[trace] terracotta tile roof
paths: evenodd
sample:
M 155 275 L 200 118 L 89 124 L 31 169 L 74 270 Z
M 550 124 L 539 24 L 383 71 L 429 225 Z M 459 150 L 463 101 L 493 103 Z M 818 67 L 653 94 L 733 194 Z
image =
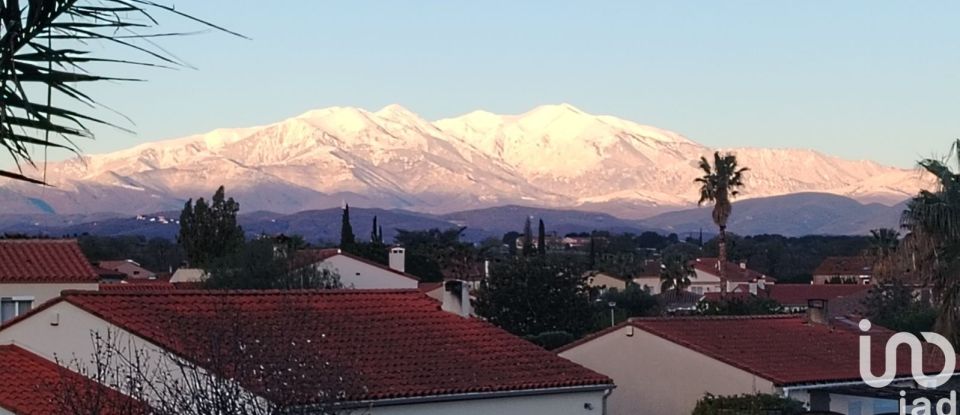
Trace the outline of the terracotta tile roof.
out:
M 872 271 L 872 266 L 867 258 L 862 256 L 855 256 L 851 257 L 826 257 L 814 271 L 812 275 L 826 275 L 830 276 L 839 275 L 871 275 Z
M 774 278 L 748 268 L 743 268 L 738 264 L 727 261 L 725 267 L 726 279 L 731 282 L 749 282 L 754 281 L 762 277 L 769 281 L 777 281 Z M 718 265 L 719 260 L 716 258 L 700 258 L 691 262 L 696 270 L 719 276 L 719 269 Z
M 0 347 L 0 407 L 20 415 L 41 415 L 63 413 L 73 413 L 74 410 L 105 415 L 145 413 L 143 405 L 120 393 L 103 386 L 16 346 L 4 345 Z M 92 401 L 93 396 L 98 396 L 101 401 Z M 85 397 L 92 398 L 84 401 Z
M 0 283 L 19 283 L 23 282 L 40 283 L 97 283 L 99 276 L 81 251 L 76 240 L 30 239 L 22 240 L 0 240 Z
M 862 291 L 866 291 L 871 287 L 866 285 L 846 284 L 778 284 L 768 286 L 767 290 L 769 297 L 775 300 L 782 305 L 789 306 L 806 306 L 808 301 L 812 299 L 819 299 L 828 300 L 828 306 L 836 300 L 840 298 L 849 296 Z
M 791 315 L 770 316 L 644 318 L 631 320 L 628 324 L 771 381 L 778 385 L 802 384 L 832 381 L 860 381 L 859 364 L 859 331 L 852 327 L 842 327 L 808 323 L 803 316 Z M 871 350 L 875 373 L 881 373 L 884 363 L 884 346 L 892 331 L 874 326 L 870 333 L 872 342 Z M 923 355 L 926 373 L 938 373 L 943 366 L 943 354 L 934 346 L 925 343 Z M 909 376 L 911 372 L 908 348 L 902 347 L 898 349 L 897 375 Z
M 329 290 L 321 291 L 163 291 L 129 293 L 65 292 L 61 299 L 195 362 L 209 361 L 214 350 L 222 353 L 222 348 L 215 347 L 224 327 L 241 327 L 263 350 L 243 352 L 257 357 L 257 364 L 286 370 L 292 361 L 307 362 L 301 366 L 303 373 L 290 373 L 273 380 L 253 379 L 219 368 L 207 368 L 238 379 L 249 389 L 272 399 L 293 404 L 314 403 L 317 390 L 345 389 L 346 401 L 358 401 L 488 392 L 529 390 L 579 386 L 602 387 L 611 383 L 610 379 L 559 357 L 487 323 L 441 311 L 438 303 L 416 290 Z M 292 396 L 277 396 L 276 382 L 301 386 Z M 244 324 L 230 324 L 239 318 Z

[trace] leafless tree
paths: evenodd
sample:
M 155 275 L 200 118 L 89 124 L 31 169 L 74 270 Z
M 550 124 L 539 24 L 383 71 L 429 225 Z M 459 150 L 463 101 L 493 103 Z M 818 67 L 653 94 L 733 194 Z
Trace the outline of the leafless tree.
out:
M 362 371 L 350 367 L 356 356 L 331 348 L 330 338 L 310 315 L 317 312 L 297 303 L 297 296 L 293 293 L 283 307 L 255 315 L 245 312 L 239 304 L 225 300 L 217 301 L 194 313 L 184 314 L 166 324 L 175 329 L 150 340 L 162 345 L 156 348 L 124 332 L 111 331 L 90 333 L 94 351 L 92 356 L 59 361 L 61 365 L 146 404 L 117 408 L 99 404 L 105 400 L 94 387 L 74 382 L 63 386 L 59 406 L 68 409 L 72 415 L 142 414 L 243 415 L 304 414 L 355 414 L 364 411 L 348 404 L 350 398 L 362 395 L 365 390 L 358 381 Z

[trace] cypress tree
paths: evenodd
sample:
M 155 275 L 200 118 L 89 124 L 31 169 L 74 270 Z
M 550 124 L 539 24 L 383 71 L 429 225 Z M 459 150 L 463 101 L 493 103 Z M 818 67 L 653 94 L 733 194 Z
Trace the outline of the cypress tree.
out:
M 371 243 L 378 244 L 382 244 L 382 235 L 378 235 L 378 220 L 377 216 L 373 216 L 373 221 L 371 233 Z
M 349 210 L 349 206 L 347 203 L 343 209 L 342 218 L 340 246 L 343 250 L 352 249 L 355 244 L 355 238 L 350 221 Z
M 544 223 L 542 219 L 539 220 L 538 239 L 538 252 L 541 256 L 546 254 L 545 227 Z
M 524 231 L 522 250 L 522 256 L 529 256 L 533 254 L 533 246 L 532 242 L 533 238 L 532 227 L 530 217 L 527 217 L 525 224 Z

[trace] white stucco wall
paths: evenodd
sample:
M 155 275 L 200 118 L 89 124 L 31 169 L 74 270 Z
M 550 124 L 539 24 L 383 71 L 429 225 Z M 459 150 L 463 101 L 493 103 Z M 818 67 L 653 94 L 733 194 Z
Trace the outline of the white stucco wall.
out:
M 334 271 L 340 276 L 341 282 L 345 288 L 366 289 L 418 289 L 418 281 L 389 270 L 354 259 L 344 255 L 336 255 L 321 262 L 318 266 Z
M 435 414 L 482 415 L 601 415 L 603 408 L 603 391 L 541 395 L 507 398 L 481 399 L 458 401 L 441 402 L 396 406 L 373 407 L 363 412 L 372 415 L 431 415 Z
M 666 415 L 689 414 L 699 399 L 708 392 L 718 395 L 765 393 L 775 393 L 774 383 L 638 329 L 634 328 L 630 337 L 631 327 L 627 326 L 569 350 L 562 352 L 560 356 L 612 378 L 617 387 L 608 399 L 608 415 L 646 414 L 651 415 Z
M 626 287 L 626 281 L 603 273 L 597 273 L 589 278 L 588 282 L 591 287 L 596 287 L 615 288 L 620 291 L 624 290 Z
M 4 283 L 0 285 L 0 297 L 14 297 L 25 296 L 34 298 L 33 307 L 37 307 L 42 304 L 54 298 L 59 297 L 61 291 L 68 290 L 90 290 L 94 291 L 98 290 L 99 283 Z
M 163 352 L 152 344 L 96 317 L 66 302 L 59 302 L 13 325 L 0 330 L 0 344 L 14 344 L 51 361 L 60 361 L 75 369 L 70 363 L 89 363 L 96 350 L 91 339 L 91 332 L 98 331 L 103 334 L 109 332 L 131 342 L 131 348 L 146 351 L 148 356 L 164 356 Z M 360 413 L 375 415 L 449 414 L 475 415 L 498 414 L 534 414 L 553 415 L 602 414 L 603 391 L 592 391 L 505 398 L 498 398 L 373 407 Z M 174 374 L 178 373 L 171 365 L 166 372 Z M 588 404 L 593 409 L 587 409 L 584 404 Z M 0 415 L 6 415 L 0 407 Z

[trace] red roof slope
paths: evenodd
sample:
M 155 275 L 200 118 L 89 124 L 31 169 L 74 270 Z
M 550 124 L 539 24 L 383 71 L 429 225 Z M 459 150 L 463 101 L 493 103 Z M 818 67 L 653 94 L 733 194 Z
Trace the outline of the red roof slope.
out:
M 733 282 L 750 282 L 764 277 L 766 281 L 777 281 L 772 277 L 763 275 L 762 273 L 747 268 L 743 268 L 738 264 L 727 261 L 725 264 L 725 276 L 728 281 Z M 719 276 L 718 258 L 700 258 L 691 262 L 695 269 L 708 273 Z
M 88 413 L 97 413 L 106 415 L 143 413 L 144 406 L 134 400 L 78 374 L 58 366 L 52 362 L 12 345 L 0 346 L 0 406 L 19 415 L 42 415 L 60 413 L 70 413 L 74 410 L 84 410 Z M 98 397 L 100 401 L 93 401 L 93 397 Z
M 76 240 L 32 239 L 25 240 L 0 240 L 0 283 L 97 283 L 98 275 L 80 249 Z
M 846 284 L 777 284 L 766 287 L 769 297 L 775 300 L 782 305 L 789 306 L 807 306 L 808 300 L 815 299 L 819 299 L 828 300 L 828 306 L 834 300 L 852 295 L 869 289 L 871 287 L 866 285 Z
M 638 328 L 771 381 L 778 385 L 802 384 L 831 381 L 860 381 L 858 344 L 860 332 L 855 329 L 809 323 L 803 317 L 788 315 L 770 316 L 696 317 L 636 319 L 628 322 Z M 893 332 L 875 326 L 870 333 L 872 342 L 871 351 L 875 374 L 883 370 L 885 342 Z M 923 353 L 926 373 L 938 373 L 943 367 L 943 354 L 934 346 L 926 344 Z M 908 348 L 902 347 L 898 349 L 898 376 L 909 376 L 911 372 Z
M 234 336 L 245 344 L 258 344 L 258 348 L 246 347 L 245 354 L 255 356 L 256 365 L 283 370 L 284 375 L 271 379 L 249 379 L 243 375 L 211 366 L 209 370 L 237 378 L 249 389 L 276 401 L 292 404 L 316 403 L 316 390 L 345 389 L 346 401 L 356 401 L 500 391 L 509 391 L 611 384 L 610 379 L 570 362 L 482 321 L 463 318 L 440 310 L 436 302 L 416 290 L 329 290 L 325 291 L 180 291 L 125 293 L 65 292 L 64 300 L 193 361 L 203 362 L 235 344 L 224 344 L 222 339 Z M 297 389 L 279 397 L 277 384 L 298 385 Z M 224 335 L 223 330 L 231 327 L 240 331 Z

